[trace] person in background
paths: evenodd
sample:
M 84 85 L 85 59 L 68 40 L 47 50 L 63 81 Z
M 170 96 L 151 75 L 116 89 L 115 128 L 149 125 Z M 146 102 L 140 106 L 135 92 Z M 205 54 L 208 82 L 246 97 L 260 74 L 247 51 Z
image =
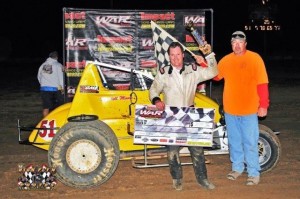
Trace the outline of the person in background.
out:
M 63 104 L 64 101 L 63 96 L 64 81 L 63 68 L 62 64 L 58 62 L 58 53 L 56 51 L 49 53 L 49 56 L 45 62 L 40 66 L 38 71 L 37 78 L 40 84 L 40 88 L 42 101 L 43 111 L 43 115 L 44 117 L 49 114 L 50 111 Z
M 268 77 L 264 62 L 260 55 L 257 53 L 246 49 L 247 43 L 245 32 L 239 31 L 235 31 L 231 37 L 231 42 L 232 52 L 225 56 L 219 61 L 218 66 L 219 73 L 213 80 L 219 80 L 224 79 L 223 102 L 225 115 L 225 119 L 228 135 L 230 158 L 232 165 L 232 171 L 226 176 L 230 180 L 236 180 L 244 171 L 246 167 L 248 177 L 245 185 L 257 185 L 260 181 L 260 169 L 258 149 L 259 130 L 258 117 L 266 117 L 269 104 Z
M 158 110 L 165 110 L 165 105 L 180 107 L 193 107 L 196 90 L 198 83 L 213 78 L 218 74 L 217 65 L 207 67 L 206 60 L 201 56 L 195 56 L 196 63 L 202 66 L 201 68 L 195 64 L 191 65 L 186 65 L 184 62 L 184 50 L 180 43 L 174 42 L 169 45 L 168 52 L 170 60 L 170 65 L 161 68 L 155 77 L 149 91 L 149 95 L 151 102 L 155 105 Z M 203 187 L 207 189 L 214 189 L 215 185 L 208 180 L 203 147 L 193 146 L 189 146 L 188 148 L 191 154 L 195 175 L 198 183 Z M 173 181 L 173 187 L 177 190 L 182 190 L 182 178 L 183 178 L 181 162 L 180 163 L 179 152 L 180 146 L 167 146 L 167 155 L 170 171 Z M 159 98 L 160 94 L 163 94 L 164 102 Z

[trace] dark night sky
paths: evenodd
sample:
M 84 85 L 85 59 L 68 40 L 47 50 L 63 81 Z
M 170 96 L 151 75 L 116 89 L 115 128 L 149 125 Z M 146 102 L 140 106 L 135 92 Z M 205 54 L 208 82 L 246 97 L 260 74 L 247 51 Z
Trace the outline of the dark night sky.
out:
M 208 0 L 204 1 L 198 0 L 126 0 L 55 0 L 51 1 L 47 0 L 30 0 L 22 1 L 23 6 L 11 0 L 2 0 L 0 9 L 1 13 L 0 50 L 0 61 L 21 59 L 36 60 L 43 59 L 47 56 L 49 51 L 54 50 L 61 52 L 63 47 L 62 31 L 62 7 L 101 9 L 117 9 L 136 10 L 147 9 L 145 10 L 199 9 L 212 8 L 214 12 L 214 51 L 217 55 L 222 56 L 230 51 L 230 36 L 233 31 L 244 28 L 244 26 L 248 21 L 248 10 L 250 4 L 261 4 L 261 0 Z M 281 25 L 281 31 L 273 32 L 246 32 L 248 37 L 248 48 L 268 56 L 275 55 L 286 56 L 299 54 L 299 40 L 295 37 L 290 37 L 297 35 L 295 30 L 297 24 L 296 19 L 300 17 L 294 15 L 298 12 L 296 6 L 279 0 L 268 0 L 278 6 L 278 12 L 275 17 L 277 22 Z M 296 0 L 292 1 L 296 4 Z

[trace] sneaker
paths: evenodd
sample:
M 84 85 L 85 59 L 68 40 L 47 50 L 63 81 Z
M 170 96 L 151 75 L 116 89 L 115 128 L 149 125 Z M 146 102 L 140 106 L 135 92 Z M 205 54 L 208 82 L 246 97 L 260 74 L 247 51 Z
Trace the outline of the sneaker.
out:
M 227 173 L 227 178 L 230 180 L 235 180 L 243 173 L 240 173 L 236 171 L 231 171 L 228 175 Z
M 203 179 L 205 180 L 201 180 L 199 183 L 200 185 L 206 189 L 210 190 L 215 189 L 215 185 L 207 180 L 208 179 Z
M 260 176 L 254 176 L 256 177 L 250 176 L 249 176 L 246 182 L 246 185 L 250 186 L 255 185 L 257 185 L 260 181 Z
M 179 191 L 182 190 L 183 186 L 182 185 L 182 180 L 180 179 L 173 179 L 173 187 L 176 188 L 174 189 Z

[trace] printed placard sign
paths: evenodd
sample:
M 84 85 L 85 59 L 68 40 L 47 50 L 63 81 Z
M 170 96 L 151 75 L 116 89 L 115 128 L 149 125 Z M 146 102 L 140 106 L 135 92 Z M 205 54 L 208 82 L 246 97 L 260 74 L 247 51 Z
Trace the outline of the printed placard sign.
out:
M 134 144 L 166 145 L 193 146 L 201 146 L 210 147 L 212 146 L 214 122 L 215 109 L 206 108 L 184 107 L 178 107 L 166 106 L 166 110 L 162 111 L 157 110 L 155 106 L 151 105 L 136 105 L 135 117 L 135 121 Z

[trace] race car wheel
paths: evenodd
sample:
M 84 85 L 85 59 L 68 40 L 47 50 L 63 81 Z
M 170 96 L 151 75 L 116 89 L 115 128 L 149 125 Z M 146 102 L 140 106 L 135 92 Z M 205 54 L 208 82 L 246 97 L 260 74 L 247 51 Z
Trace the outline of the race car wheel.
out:
M 68 122 L 86 122 L 91 121 L 98 120 L 98 116 L 96 115 L 85 115 L 84 114 L 80 115 L 72 116 L 68 118 Z
M 281 155 L 281 146 L 280 142 L 278 138 L 274 133 L 261 129 L 260 130 L 260 131 L 258 143 L 259 161 L 261 168 L 261 173 L 270 171 L 271 170 L 276 166 L 278 162 Z
M 268 126 L 261 124 L 259 124 L 259 129 L 262 130 L 266 131 L 270 133 L 274 133 L 274 131 L 270 128 Z
M 50 146 L 48 153 L 48 160 L 49 166 L 55 168 L 57 179 L 65 185 L 81 189 L 94 187 L 103 184 L 111 178 L 115 171 L 118 165 L 120 156 L 118 141 L 114 133 L 108 125 L 98 120 L 93 121 L 83 122 L 69 122 L 59 130 L 52 140 Z

